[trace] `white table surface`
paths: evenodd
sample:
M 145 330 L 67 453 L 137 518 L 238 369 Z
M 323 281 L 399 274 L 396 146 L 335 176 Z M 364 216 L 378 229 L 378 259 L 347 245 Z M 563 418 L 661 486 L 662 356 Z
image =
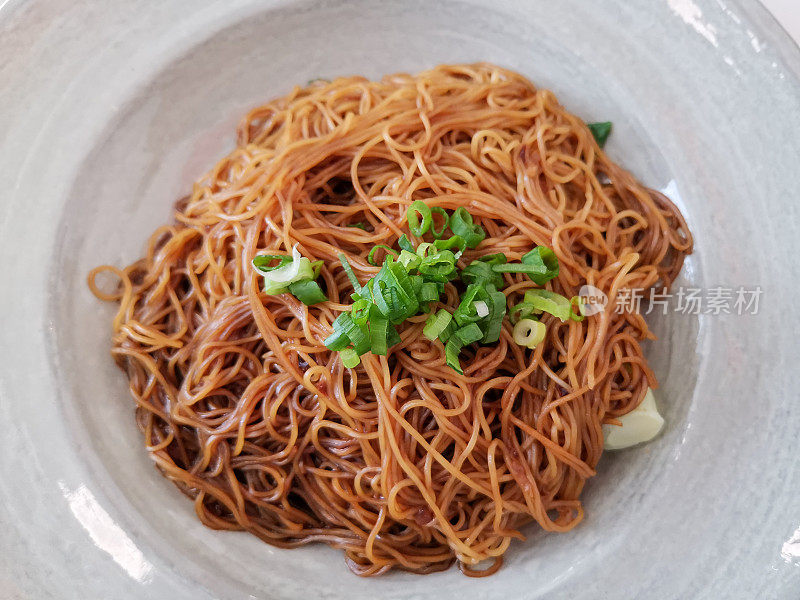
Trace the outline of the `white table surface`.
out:
M 781 24 L 794 39 L 800 45 L 800 0 L 762 0 L 763 4 L 767 7 Z

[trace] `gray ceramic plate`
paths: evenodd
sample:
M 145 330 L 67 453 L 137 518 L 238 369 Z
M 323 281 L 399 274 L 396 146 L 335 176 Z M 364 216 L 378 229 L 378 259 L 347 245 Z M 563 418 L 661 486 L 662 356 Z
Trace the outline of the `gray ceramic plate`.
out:
M 0 399 L 0 595 L 6 598 L 143 599 L 344 598 L 797 598 L 800 593 L 800 485 L 797 396 L 800 319 L 794 309 L 798 287 L 798 177 L 800 173 L 800 53 L 759 5 L 730 0 L 590 0 L 474 2 L 176 1 L 158 2 L 0 1 L 0 269 Z M 652 320 L 662 339 L 648 351 L 662 384 L 658 396 L 668 426 L 649 446 L 604 456 L 599 473 L 585 492 L 587 519 L 569 534 L 547 535 L 529 529 L 529 541 L 512 545 L 505 568 L 487 580 L 471 580 L 454 571 L 423 577 L 399 573 L 367 581 L 348 574 L 339 552 L 319 546 L 283 552 L 243 534 L 213 532 L 200 526 L 189 503 L 151 467 L 134 424 L 126 384 L 107 356 L 111 307 L 98 305 L 83 285 L 87 269 L 101 262 L 123 264 L 138 256 L 147 233 L 168 217 L 173 199 L 233 144 L 233 125 L 246 109 L 312 78 L 357 73 L 373 76 L 442 63 L 487 60 L 513 68 L 555 91 L 566 105 L 588 120 L 611 119 L 616 127 L 608 151 L 652 187 L 664 189 L 680 203 L 696 236 L 696 248 L 678 284 L 698 288 L 762 288 L 758 314 L 682 314 L 671 311 Z

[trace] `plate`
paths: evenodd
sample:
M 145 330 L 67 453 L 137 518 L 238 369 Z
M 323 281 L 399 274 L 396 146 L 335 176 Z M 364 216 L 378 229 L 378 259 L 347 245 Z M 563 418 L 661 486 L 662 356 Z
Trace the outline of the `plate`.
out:
M 473 2 L 263 1 L 152 2 L 0 2 L 0 98 L 1 262 L 0 461 L 0 584 L 7 598 L 119 599 L 366 598 L 796 598 L 800 583 L 800 485 L 797 396 L 800 319 L 791 302 L 799 290 L 797 177 L 800 172 L 800 52 L 760 5 L 723 0 Z M 698 314 L 674 308 L 649 316 L 660 341 L 647 349 L 661 386 L 656 395 L 667 422 L 664 434 L 645 447 L 605 455 L 584 496 L 587 518 L 568 534 L 547 534 L 528 527 L 526 543 L 513 543 L 501 572 L 483 580 L 466 579 L 455 570 L 423 577 L 401 573 L 363 580 L 347 572 L 341 553 L 323 546 L 277 550 L 244 533 L 213 532 L 197 522 L 191 503 L 154 470 L 144 451 L 123 377 L 108 358 L 111 307 L 95 301 L 84 284 L 87 271 L 98 263 L 126 264 L 138 256 L 150 231 L 168 218 L 173 201 L 234 144 L 234 125 L 247 109 L 316 77 L 417 71 L 440 63 L 480 61 L 509 66 L 555 92 L 567 107 L 587 120 L 612 120 L 616 126 L 607 151 L 651 187 L 661 189 L 680 203 L 697 241 L 677 286 L 700 290 L 706 303 Z M 758 310 L 715 310 L 709 297 L 760 289 Z

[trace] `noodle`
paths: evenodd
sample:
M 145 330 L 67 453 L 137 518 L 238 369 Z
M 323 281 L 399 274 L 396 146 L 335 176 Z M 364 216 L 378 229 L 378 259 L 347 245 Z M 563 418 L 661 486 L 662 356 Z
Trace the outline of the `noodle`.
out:
M 395 568 L 421 573 L 443 570 L 457 560 L 463 573 L 476 577 L 497 571 L 512 539 L 524 539 L 519 528 L 532 520 L 548 531 L 570 531 L 583 517 L 580 494 L 603 452 L 602 424 L 633 410 L 656 383 L 639 344 L 651 335 L 641 315 L 608 310 L 577 323 L 543 315 L 548 337 L 532 351 L 515 344 L 507 321 L 497 344 L 463 350 L 463 377 L 445 364 L 443 345 L 421 335 L 426 314 L 411 318 L 400 327 L 402 341 L 385 356 L 364 355 L 362 364 L 351 371 L 323 343 L 336 316 L 348 306 L 351 286 L 336 256 L 344 252 L 362 283 L 378 271 L 365 258 L 375 244 L 397 245 L 409 203 L 419 199 L 451 211 L 464 205 L 488 234 L 482 244 L 459 259 L 461 268 L 480 255 L 501 252 L 514 261 L 538 244 L 554 249 L 562 269 L 549 288 L 570 298 L 586 283 L 607 293 L 612 308 L 621 289 L 670 285 L 693 243 L 681 214 L 666 197 L 645 187 L 607 158 L 581 120 L 563 109 L 550 91 L 538 90 L 520 75 L 488 64 L 441 66 L 416 76 L 397 74 L 373 83 L 359 76 L 315 83 L 251 111 L 238 128 L 238 147 L 195 184 L 191 195 L 177 202 L 174 223 L 154 232 L 144 257 L 123 270 L 104 265 L 91 272 L 88 283 L 98 298 L 120 302 L 113 324 L 113 357 L 127 375 L 145 445 L 160 471 L 193 500 L 200 521 L 214 529 L 245 530 L 276 546 L 289 548 L 320 541 L 345 551 L 347 565 L 358 575 L 376 575 Z M 249 262 L 258 252 L 289 253 L 295 242 L 304 257 L 325 261 L 320 278 L 330 300 L 308 308 L 290 294 L 265 295 Z M 522 273 L 504 274 L 510 305 L 535 284 Z M 122 280 L 116 292 L 102 293 L 94 278 L 107 270 Z M 456 287 L 448 283 L 443 300 L 452 308 L 458 303 Z

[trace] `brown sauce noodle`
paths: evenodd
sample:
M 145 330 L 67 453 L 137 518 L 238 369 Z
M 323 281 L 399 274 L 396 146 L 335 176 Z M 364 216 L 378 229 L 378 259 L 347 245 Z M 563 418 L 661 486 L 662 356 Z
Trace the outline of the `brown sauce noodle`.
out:
M 441 66 L 415 76 L 396 74 L 374 83 L 358 76 L 314 83 L 251 111 L 239 125 L 237 147 L 196 183 L 190 195 L 177 203 L 173 222 L 153 233 L 144 257 L 124 269 L 101 265 L 89 275 L 89 285 L 99 298 L 120 303 L 113 325 L 113 356 L 127 376 L 144 442 L 159 470 L 193 500 L 199 519 L 212 529 L 247 530 L 272 545 L 288 548 L 321 541 L 345 552 L 347 565 L 358 575 L 375 575 L 396 568 L 423 574 L 445 569 L 457 560 L 466 575 L 482 576 L 498 570 L 512 539 L 524 539 L 519 528 L 532 520 L 548 531 L 570 531 L 583 517 L 580 494 L 603 452 L 602 424 L 635 408 L 655 381 L 639 343 L 652 336 L 642 316 L 609 310 L 576 323 L 544 315 L 547 338 L 532 351 L 514 344 L 507 321 L 498 344 L 464 350 L 462 377 L 445 364 L 443 345 L 421 335 L 426 314 L 412 318 L 399 327 L 402 340 L 385 358 L 367 354 L 359 367 L 349 370 L 323 344 L 337 315 L 349 304 L 352 290 L 336 256 L 344 251 L 362 283 L 378 271 L 365 258 L 375 244 L 394 246 L 406 229 L 405 212 L 415 199 L 450 211 L 464 205 L 487 232 L 485 242 L 459 259 L 460 268 L 483 254 L 501 252 L 514 261 L 538 244 L 555 250 L 561 273 L 547 287 L 570 298 L 586 283 L 605 291 L 612 306 L 621 289 L 670 285 L 693 244 L 683 216 L 665 196 L 644 186 L 606 156 L 582 121 L 520 75 L 490 64 Z M 256 253 L 290 253 L 295 243 L 304 257 L 326 261 L 319 279 L 330 300 L 309 308 L 289 294 L 266 296 L 250 263 Z M 506 294 L 513 305 L 533 283 L 523 274 L 506 274 Z M 101 292 L 94 279 L 107 270 L 122 280 L 114 293 Z M 448 283 L 443 305 L 455 308 L 459 292 Z

